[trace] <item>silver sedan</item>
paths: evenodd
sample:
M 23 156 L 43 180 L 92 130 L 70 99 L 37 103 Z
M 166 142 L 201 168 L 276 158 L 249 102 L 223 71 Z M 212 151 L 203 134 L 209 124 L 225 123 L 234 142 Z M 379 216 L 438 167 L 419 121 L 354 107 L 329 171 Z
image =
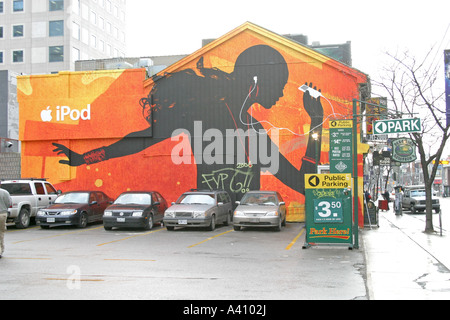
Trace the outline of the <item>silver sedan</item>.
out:
M 286 222 L 286 212 L 285 203 L 279 193 L 274 191 L 250 191 L 245 194 L 241 201 L 237 201 L 238 206 L 234 212 L 234 219 L 233 217 L 234 229 L 237 231 L 241 230 L 241 227 L 273 227 L 278 231 L 280 231 L 282 226 L 285 226 Z

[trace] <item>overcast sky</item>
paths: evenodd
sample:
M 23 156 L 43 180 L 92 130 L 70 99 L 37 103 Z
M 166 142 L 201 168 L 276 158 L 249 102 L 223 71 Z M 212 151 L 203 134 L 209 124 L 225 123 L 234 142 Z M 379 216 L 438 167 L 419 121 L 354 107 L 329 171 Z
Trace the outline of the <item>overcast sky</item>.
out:
M 433 45 L 438 55 L 433 54 L 432 58 L 443 66 L 443 49 L 450 49 L 450 0 L 407 0 L 384 0 L 372 1 L 350 0 L 322 0 L 317 2 L 300 0 L 232 0 L 221 1 L 215 0 L 173 0 L 157 1 L 127 0 L 127 32 L 128 56 L 143 56 L 189 54 L 194 52 L 200 48 L 202 39 L 219 37 L 248 21 L 279 34 L 303 34 L 308 36 L 309 42 L 318 41 L 322 44 L 332 44 L 352 42 L 352 52 L 353 66 L 375 79 L 385 58 L 384 51 L 394 52 L 408 50 L 418 58 L 423 58 Z M 442 82 L 445 75 L 442 70 Z

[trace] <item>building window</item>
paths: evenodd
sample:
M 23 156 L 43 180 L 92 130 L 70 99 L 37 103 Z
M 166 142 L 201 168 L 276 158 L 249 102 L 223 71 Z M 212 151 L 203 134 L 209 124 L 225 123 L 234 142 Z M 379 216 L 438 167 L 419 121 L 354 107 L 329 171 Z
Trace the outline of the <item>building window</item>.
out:
M 2 51 L 0 51 L 0 64 L 3 64 L 4 62 L 4 52 Z
M 14 0 L 13 3 L 13 12 L 23 12 L 24 10 L 24 0 Z
M 4 13 L 4 2 L 2 1 L 0 1 L 0 13 Z
M 60 36 L 64 36 L 64 21 L 62 20 L 58 20 L 56 21 L 50 21 L 49 24 L 49 36 L 51 37 Z
M 3 34 L 4 30 L 4 27 L 2 26 L 0 26 L 0 38 L 1 40 L 4 36 Z
M 81 34 L 80 25 L 76 24 L 78 23 L 73 22 L 72 35 L 72 37 L 78 40 L 82 39 L 81 38 Z
M 63 62 L 64 60 L 64 46 L 50 46 L 49 49 L 49 62 Z
M 49 0 L 49 11 L 60 11 L 64 10 L 64 0 Z
M 13 63 L 20 63 L 24 62 L 24 51 L 22 50 L 14 50 L 12 56 L 13 59 Z
M 14 25 L 13 28 L 13 37 L 16 38 L 20 37 L 24 37 L 24 26 L 22 25 Z

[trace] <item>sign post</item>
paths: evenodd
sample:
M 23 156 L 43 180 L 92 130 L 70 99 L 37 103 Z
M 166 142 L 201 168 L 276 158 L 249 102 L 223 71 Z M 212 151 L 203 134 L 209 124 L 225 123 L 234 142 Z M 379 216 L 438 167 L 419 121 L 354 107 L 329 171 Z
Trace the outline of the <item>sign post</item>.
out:
M 306 203 L 306 241 L 303 247 L 305 249 L 313 245 L 348 245 L 351 250 L 354 246 L 353 237 L 352 193 L 351 191 L 352 181 L 351 174 L 310 174 L 305 175 Z

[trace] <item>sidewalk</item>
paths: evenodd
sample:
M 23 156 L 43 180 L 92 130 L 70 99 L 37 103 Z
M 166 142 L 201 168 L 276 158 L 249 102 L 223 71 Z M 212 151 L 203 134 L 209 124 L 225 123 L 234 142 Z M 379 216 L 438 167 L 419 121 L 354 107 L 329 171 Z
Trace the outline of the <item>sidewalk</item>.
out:
M 423 300 L 450 299 L 450 241 L 446 230 L 441 237 L 438 232 L 432 235 L 425 234 L 423 230 L 425 229 L 424 214 L 413 215 L 405 213 L 401 216 L 396 216 L 392 210 L 387 212 L 379 211 L 379 227 L 366 228 L 361 231 L 366 260 L 368 293 L 370 300 Z M 438 214 L 433 214 L 434 224 L 438 224 Z M 444 218 L 446 211 L 450 211 L 442 205 Z M 435 227 L 436 232 L 440 230 Z

